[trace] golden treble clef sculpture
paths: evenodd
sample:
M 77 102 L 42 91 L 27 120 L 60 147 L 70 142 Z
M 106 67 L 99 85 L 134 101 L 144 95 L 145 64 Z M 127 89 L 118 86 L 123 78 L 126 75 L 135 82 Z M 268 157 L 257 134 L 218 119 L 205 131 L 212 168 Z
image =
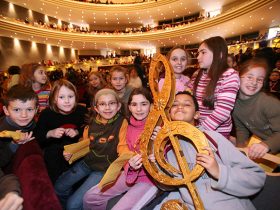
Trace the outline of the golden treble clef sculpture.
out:
M 203 173 L 204 168 L 197 163 L 191 171 L 178 141 L 177 136 L 179 135 L 188 138 L 193 144 L 198 152 L 206 154 L 208 153 L 202 149 L 206 146 L 208 146 L 208 142 L 204 134 L 199 130 L 197 128 L 186 122 L 180 121 L 170 121 L 169 111 L 173 103 L 175 95 L 175 81 L 174 74 L 167 59 L 162 54 L 156 54 L 152 60 L 149 71 L 149 83 L 154 100 L 154 105 L 147 119 L 144 131 L 140 138 L 141 143 L 140 146 L 144 166 L 150 175 L 157 181 L 163 184 L 175 186 L 186 186 L 193 200 L 194 206 L 196 210 L 203 210 L 204 207 L 196 188 L 193 182 Z M 169 164 L 164 155 L 164 148 L 169 141 L 172 146 L 179 166 L 179 170 Z M 161 62 L 165 69 L 165 79 L 161 91 L 158 90 L 158 84 L 159 72 L 158 67 Z M 186 209 L 186 207 L 175 207 L 179 205 L 177 204 L 168 203 L 163 209 Z M 158 124 L 162 127 L 154 140 L 150 140 L 154 129 Z M 148 157 L 150 154 L 154 154 L 156 163 L 150 161 Z M 180 174 L 181 178 L 172 177 L 172 175 Z

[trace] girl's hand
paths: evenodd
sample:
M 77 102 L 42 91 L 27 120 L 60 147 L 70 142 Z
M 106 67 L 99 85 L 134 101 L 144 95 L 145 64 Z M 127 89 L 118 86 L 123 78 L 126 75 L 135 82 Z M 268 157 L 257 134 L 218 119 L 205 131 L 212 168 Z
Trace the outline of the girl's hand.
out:
M 66 161 L 69 161 L 73 154 L 63 151 L 63 155 Z
M 58 128 L 48 131 L 47 136 L 47 138 L 51 138 L 49 137 L 56 138 L 60 138 L 64 135 L 65 131 L 65 129 L 63 128 Z
M 155 140 L 158 133 L 161 129 L 161 127 L 160 126 L 156 126 L 154 129 L 153 134 L 152 132 L 151 140 Z
M 15 141 L 17 144 L 24 144 L 34 139 L 36 137 L 32 137 L 33 133 L 32 130 L 31 132 L 27 133 L 29 132 L 23 133 L 22 131 L 21 136 L 21 138 L 19 140 Z
M 76 129 L 68 128 L 69 129 L 65 129 L 65 134 L 64 132 L 65 135 L 70 137 L 73 138 L 78 135 L 78 131 Z
M 128 161 L 130 166 L 131 167 L 135 170 L 138 170 L 141 166 L 142 168 L 142 155 L 140 154 L 138 154 L 134 156 Z
M 209 153 L 209 155 L 198 153 L 197 156 L 196 161 L 197 159 L 197 164 L 198 164 L 204 167 L 214 179 L 218 180 L 219 176 L 219 168 L 218 163 L 217 163 L 212 150 L 210 147 L 205 147 L 204 150 L 207 150 Z
M 255 159 L 262 158 L 269 150 L 269 149 L 268 145 L 263 142 L 259 142 L 261 143 L 256 143 L 251 145 L 248 149 L 248 155 L 250 159 Z

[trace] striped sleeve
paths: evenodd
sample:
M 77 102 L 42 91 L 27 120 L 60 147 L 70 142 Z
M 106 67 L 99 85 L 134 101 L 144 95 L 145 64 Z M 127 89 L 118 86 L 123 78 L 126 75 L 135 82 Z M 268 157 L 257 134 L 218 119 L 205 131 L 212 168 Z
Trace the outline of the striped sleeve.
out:
M 231 69 L 230 69 L 224 73 L 220 82 L 219 80 L 215 91 L 215 103 L 213 112 L 205 118 L 201 125 L 206 129 L 209 130 L 215 130 L 222 124 L 230 118 L 231 112 L 234 106 L 237 94 L 239 89 L 240 83 L 239 76 L 237 72 Z

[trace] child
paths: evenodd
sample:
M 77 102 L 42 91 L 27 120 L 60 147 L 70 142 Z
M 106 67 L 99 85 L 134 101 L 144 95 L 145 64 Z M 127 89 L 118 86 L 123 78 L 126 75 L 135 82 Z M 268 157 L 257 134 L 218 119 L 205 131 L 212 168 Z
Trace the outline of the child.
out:
M 48 100 L 50 92 L 50 87 L 48 83 L 48 79 L 46 73 L 45 67 L 39 64 L 35 63 L 31 63 L 29 64 L 24 64 L 22 67 L 19 80 L 19 84 L 29 88 L 32 88 L 37 95 L 38 95 L 39 101 L 39 108 L 38 113 L 39 113 L 48 106 Z
M 142 166 L 142 158 L 140 153 L 139 155 L 139 138 L 144 129 L 145 123 L 150 110 L 152 99 L 151 94 L 146 89 L 138 88 L 133 90 L 129 98 L 128 104 L 128 108 L 131 114 L 126 137 L 128 146 L 131 151 L 138 153 L 130 159 L 126 165 L 124 170 L 111 188 L 101 191 L 98 186 L 92 188 L 84 195 L 84 209 L 104 210 L 106 207 L 108 200 L 118 195 L 125 193 L 125 194 L 112 209 L 118 210 L 119 209 L 140 209 L 155 197 L 157 190 L 150 177 Z
M 280 71 L 276 70 L 278 71 L 273 70 L 270 74 L 269 79 L 269 87 L 270 91 L 269 92 L 274 95 L 280 99 Z
M 205 40 L 200 44 L 197 57 L 200 68 L 194 75 L 188 86 L 193 92 L 198 101 L 200 109 L 200 114 L 199 123 L 204 129 L 209 130 L 216 131 L 228 138 L 232 128 L 231 112 L 233 108 L 239 87 L 239 79 L 238 72 L 231 68 L 228 68 L 227 61 L 228 50 L 226 42 L 222 37 L 212 37 Z
M 234 54 L 229 54 L 227 57 L 227 63 L 230 68 L 237 69 L 237 64 L 236 63 Z
M 125 111 L 126 115 L 128 112 L 127 108 L 128 100 L 129 97 L 133 88 L 127 85 L 128 81 L 128 76 L 127 69 L 123 67 L 119 66 L 115 66 L 111 68 L 110 73 L 110 81 L 113 88 L 116 92 L 121 100 L 126 110 Z
M 173 47 L 169 52 L 167 55 L 167 57 L 173 69 L 175 75 L 176 83 L 175 81 L 176 87 L 176 92 L 182 91 L 186 90 L 188 82 L 190 81 L 190 78 L 184 75 L 183 74 L 184 71 L 186 67 L 188 61 L 190 57 L 188 53 L 183 49 L 180 47 Z M 161 90 L 164 82 L 164 79 L 160 79 L 159 84 L 159 90 Z
M 0 142 L 0 197 L 0 209 L 18 209 L 14 207 L 22 208 L 22 204 L 23 200 L 20 196 L 20 187 L 17 178 L 13 175 L 4 175 L 1 168 L 7 166 L 12 160 L 16 151 L 21 144 L 24 144 L 34 139 L 32 135 L 32 131 L 35 127 L 35 123 L 33 119 L 36 113 L 38 100 L 37 96 L 33 91 L 33 90 L 20 85 L 16 85 L 11 87 L 8 91 L 6 96 L 4 99 L 4 104 L 3 109 L 6 116 L 2 117 L 0 120 L 0 132 L 5 130 L 12 131 L 19 131 L 23 132 L 20 139 L 16 141 L 10 138 L 6 137 L 1 137 Z
M 15 142 L 8 138 L 5 140 L 1 140 L 1 147 L 9 147 L 5 156 L 6 161 L 1 160 L 1 164 L 5 165 L 4 162 L 9 162 L 13 154 L 18 148 L 19 144 L 23 144 L 34 139 L 32 136 L 34 127 L 35 127 L 35 123 L 33 119 L 36 113 L 37 109 L 37 105 L 38 99 L 36 94 L 32 90 L 21 85 L 16 85 L 11 87 L 4 99 L 4 104 L 3 109 L 6 116 L 2 117 L 0 121 L 0 131 L 8 130 L 9 131 L 15 131 L 19 130 L 22 132 L 24 132 L 20 139 Z M 2 152 L 0 155 L 3 156 Z
M 104 79 L 103 78 L 101 73 L 96 71 L 93 71 L 88 74 L 88 87 L 84 95 L 85 101 L 86 99 L 86 104 L 87 108 L 88 108 L 95 105 L 94 104 L 90 104 L 94 101 L 94 97 L 97 91 L 105 87 L 106 85 L 106 83 Z
M 138 75 L 138 74 L 134 66 L 130 71 L 129 80 L 128 86 L 129 84 L 129 86 L 134 88 L 138 88 L 142 87 L 142 82 L 139 76 Z
M 240 69 L 240 76 L 241 84 L 239 94 L 233 112 L 233 116 L 236 128 L 237 142 L 237 146 L 242 147 L 246 146 L 247 141 L 251 134 L 255 135 L 260 138 L 263 142 L 249 146 L 249 157 L 252 159 L 261 158 L 268 152 L 275 153 L 280 152 L 280 102 L 279 100 L 262 92 L 263 85 L 267 76 L 267 65 L 265 61 L 260 59 L 254 58 L 243 64 Z
M 201 198 L 205 209 L 222 209 L 233 210 L 237 209 L 242 210 L 248 210 L 255 209 L 248 197 L 257 193 L 263 187 L 266 175 L 258 166 L 235 148 L 228 140 L 218 133 L 214 131 L 210 131 L 199 128 L 206 133 L 210 146 L 204 149 L 208 151 L 209 155 L 199 153 L 187 139 L 182 138 L 179 140 L 181 148 L 187 160 L 189 166 L 194 166 L 195 164 L 199 164 L 205 168 L 206 172 L 199 177 L 195 182 L 196 187 Z M 171 120 L 184 121 L 195 126 L 195 122 L 199 117 L 198 104 L 194 96 L 187 92 L 179 92 L 176 96 L 173 105 L 170 110 L 170 114 Z M 190 209 L 194 209 L 194 207 L 192 199 L 187 188 L 183 186 L 179 186 L 179 192 L 171 192 L 168 197 L 163 200 L 164 201 L 154 209 L 160 209 L 160 206 L 166 201 L 172 199 L 179 199 Z M 167 154 L 168 162 L 179 169 L 176 157 L 173 150 L 170 150 Z
M 83 209 L 83 196 L 89 189 L 99 183 L 105 172 L 109 166 L 118 156 L 121 153 L 129 151 L 126 142 L 126 138 L 127 122 L 123 116 L 119 111 L 121 108 L 121 104 L 118 96 L 113 89 L 102 89 L 95 94 L 95 106 L 94 108 L 97 113 L 96 117 L 94 115 L 89 119 L 88 135 L 91 140 L 90 147 L 90 152 L 80 161 L 73 165 L 70 169 L 60 176 L 55 185 L 56 192 L 60 199 L 62 204 L 66 205 L 66 209 Z M 79 188 L 72 194 L 72 186 L 87 176 L 87 178 Z M 71 158 L 71 154 L 64 153 L 65 159 L 68 160 Z
M 50 94 L 49 101 L 49 105 L 50 107 L 44 110 L 39 117 L 36 128 L 35 133 L 36 138 L 39 142 L 44 151 L 44 157 L 50 178 L 54 184 L 56 179 L 65 171 L 69 168 L 68 162 L 64 160 L 63 152 L 64 146 L 69 144 L 76 143 L 82 135 L 83 128 L 84 124 L 84 120 L 86 112 L 86 108 L 82 106 L 77 104 L 78 100 L 77 90 L 73 84 L 66 80 L 59 80 L 54 83 Z

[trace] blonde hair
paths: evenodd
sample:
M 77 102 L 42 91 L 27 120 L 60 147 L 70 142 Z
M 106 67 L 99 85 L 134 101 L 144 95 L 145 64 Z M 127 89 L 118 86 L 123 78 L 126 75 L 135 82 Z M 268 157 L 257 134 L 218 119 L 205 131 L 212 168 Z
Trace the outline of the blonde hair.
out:
M 115 97 L 118 103 L 121 103 L 120 99 L 118 95 L 113 89 L 106 88 L 99 90 L 95 95 L 95 96 L 94 100 L 95 104 L 96 105 L 100 96 L 105 95 L 111 94 L 112 95 Z
M 110 79 L 112 76 L 113 72 L 122 72 L 125 76 L 128 81 L 129 74 L 128 76 L 128 70 L 125 68 L 121 66 L 113 66 L 110 70 L 109 75 L 110 73 Z

